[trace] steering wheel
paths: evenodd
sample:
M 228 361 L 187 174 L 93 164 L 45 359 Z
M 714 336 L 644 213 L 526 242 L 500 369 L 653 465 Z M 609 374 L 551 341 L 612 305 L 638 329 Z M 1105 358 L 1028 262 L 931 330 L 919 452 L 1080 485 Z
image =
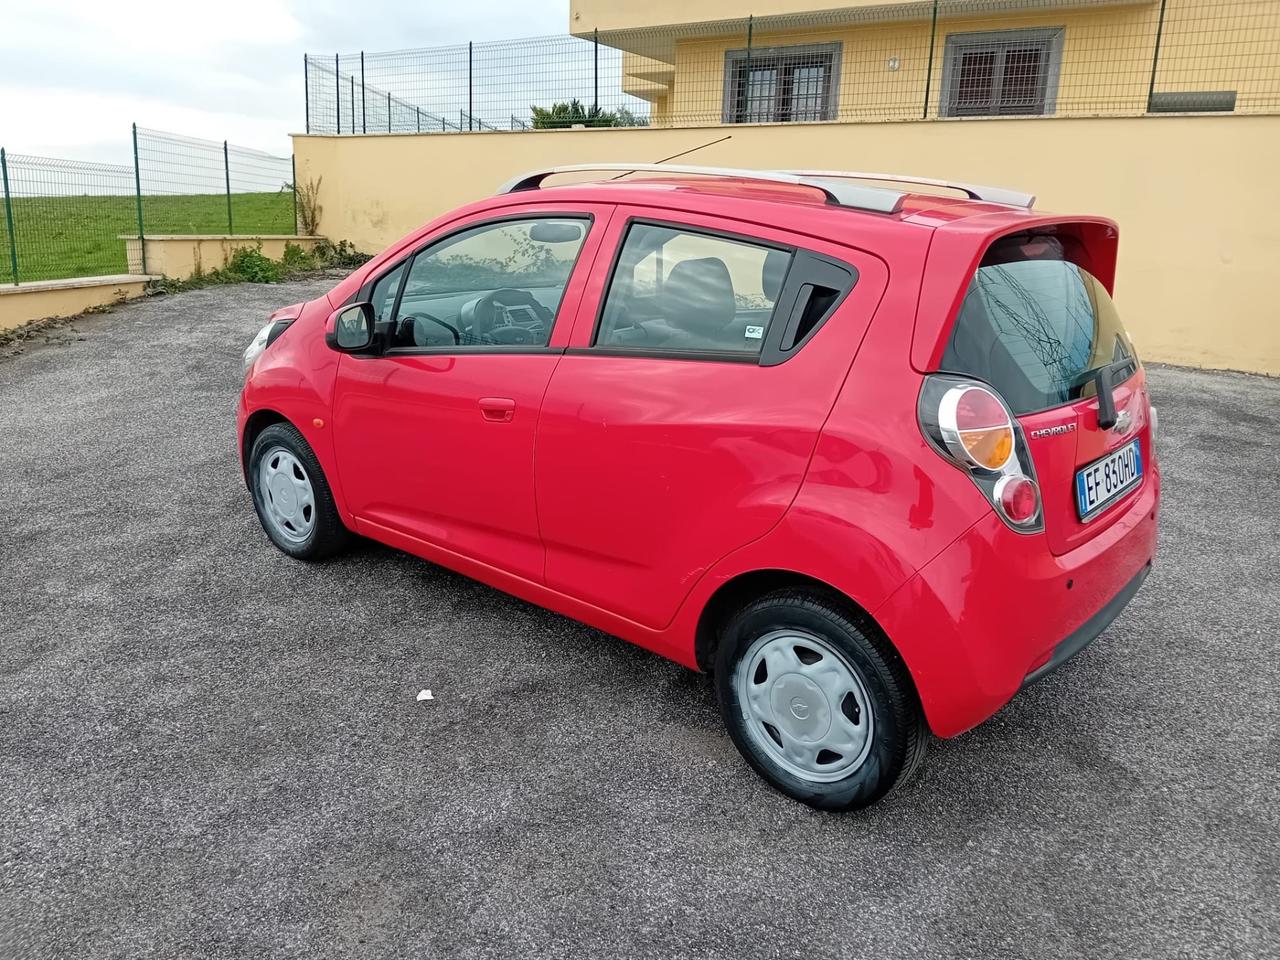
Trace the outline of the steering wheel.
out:
M 529 292 L 514 288 L 498 288 L 463 307 L 463 322 L 470 318 L 473 332 L 479 337 L 489 338 L 498 343 L 529 343 L 538 341 L 553 318 L 552 313 Z M 529 324 L 512 324 L 500 307 L 525 307 L 534 315 L 542 329 L 534 331 Z M 507 319 L 500 327 L 500 315 Z
M 414 332 L 414 321 L 422 321 L 432 323 L 442 327 L 450 333 L 456 346 L 461 340 L 461 331 L 453 325 L 432 315 L 424 313 L 405 314 L 399 319 L 396 340 L 406 346 L 418 346 Z

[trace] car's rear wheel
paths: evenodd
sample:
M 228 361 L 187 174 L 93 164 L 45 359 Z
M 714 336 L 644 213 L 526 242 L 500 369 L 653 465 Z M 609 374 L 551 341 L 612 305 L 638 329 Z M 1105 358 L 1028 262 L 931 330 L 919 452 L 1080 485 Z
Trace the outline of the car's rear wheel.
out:
M 265 428 L 253 441 L 249 461 L 250 484 L 257 513 L 264 530 L 275 545 L 284 552 L 299 559 L 318 560 L 331 556 L 349 545 L 350 534 L 342 523 L 325 476 L 315 455 L 298 430 L 289 423 L 276 423 Z
M 773 786 L 797 800 L 824 809 L 852 809 L 872 804 L 906 781 L 922 760 L 928 735 L 918 698 L 903 662 L 874 628 L 840 604 L 817 592 L 790 589 L 773 592 L 745 606 L 725 624 L 717 654 L 716 681 L 719 706 L 733 741 L 748 763 Z

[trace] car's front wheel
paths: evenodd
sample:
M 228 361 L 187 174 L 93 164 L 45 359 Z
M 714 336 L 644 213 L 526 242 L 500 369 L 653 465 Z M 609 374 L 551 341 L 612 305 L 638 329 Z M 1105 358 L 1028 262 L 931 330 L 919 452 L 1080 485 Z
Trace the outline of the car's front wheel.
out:
M 350 535 L 341 520 L 326 479 L 315 454 L 297 429 L 288 423 L 276 423 L 265 428 L 253 441 L 249 459 L 249 479 L 257 514 L 267 535 L 280 550 L 298 559 L 319 560 L 337 553 L 349 544 Z
M 917 696 L 904 664 L 883 638 L 838 603 L 819 593 L 790 589 L 774 592 L 745 606 L 725 625 L 717 655 L 716 682 L 720 710 L 735 744 L 751 766 L 772 785 L 795 799 L 823 809 L 850 809 L 873 804 L 909 778 L 923 758 L 928 733 Z

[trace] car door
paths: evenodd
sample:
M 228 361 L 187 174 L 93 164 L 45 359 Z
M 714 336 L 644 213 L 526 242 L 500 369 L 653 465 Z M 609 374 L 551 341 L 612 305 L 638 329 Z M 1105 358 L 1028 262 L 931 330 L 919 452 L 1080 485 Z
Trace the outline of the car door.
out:
M 533 444 L 540 403 L 563 346 L 610 207 L 577 205 L 568 210 L 538 205 L 457 220 L 369 282 L 362 293 L 373 302 L 381 351 L 341 357 L 334 393 L 335 442 L 343 492 L 362 532 L 399 543 L 404 535 L 539 582 L 543 579 L 544 553 L 540 540 L 533 491 Z
M 612 256 L 611 270 L 598 269 L 580 308 L 571 343 L 549 384 L 537 431 L 536 485 L 549 586 L 654 629 L 666 626 L 699 576 L 728 552 L 764 534 L 781 519 L 797 492 L 816 442 L 886 282 L 887 272 L 880 260 L 824 241 L 694 214 L 664 215 L 660 222 L 643 209 L 618 207 L 598 263 Z

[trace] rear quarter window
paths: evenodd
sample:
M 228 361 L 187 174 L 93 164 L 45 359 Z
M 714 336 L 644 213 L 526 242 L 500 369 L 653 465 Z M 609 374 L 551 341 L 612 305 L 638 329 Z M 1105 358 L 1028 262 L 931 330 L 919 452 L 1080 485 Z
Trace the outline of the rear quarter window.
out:
M 1085 269 L 1067 260 L 1057 238 L 1023 238 L 995 243 L 971 280 L 944 352 L 942 369 L 983 379 L 1000 393 L 1016 414 L 1025 414 L 1066 404 L 1092 394 L 1096 389 L 1092 372 L 1107 364 L 1133 356 L 1133 348 L 1106 288 Z

